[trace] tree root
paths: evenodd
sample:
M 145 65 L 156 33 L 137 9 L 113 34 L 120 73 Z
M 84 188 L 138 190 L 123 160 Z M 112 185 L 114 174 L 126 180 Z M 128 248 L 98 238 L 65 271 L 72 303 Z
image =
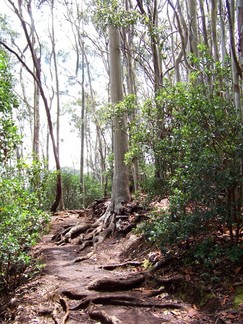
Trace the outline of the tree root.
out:
M 139 286 L 144 282 L 145 278 L 146 277 L 143 274 L 137 275 L 129 278 L 118 278 L 114 279 L 108 278 L 99 279 L 92 282 L 91 283 L 88 287 L 89 290 L 104 291 L 115 291 L 120 290 L 118 291 L 125 290 L 129 290 Z
M 63 297 L 58 293 L 60 292 L 55 291 L 49 296 L 52 306 L 48 308 L 43 308 L 38 311 L 38 315 L 41 316 L 47 316 L 52 318 L 55 324 L 66 324 L 70 314 L 69 306 L 67 301 L 65 297 Z M 64 317 L 60 320 L 59 320 L 61 309 L 64 313 Z
M 107 270 L 113 270 L 117 268 L 129 266 L 136 266 L 134 267 L 142 265 L 142 262 L 138 261 L 126 261 L 126 262 L 115 264 L 104 265 L 98 268 L 101 268 Z
M 61 245 L 67 243 L 69 243 L 71 240 L 72 239 L 77 237 L 82 233 L 89 229 L 91 226 L 91 224 L 89 223 L 84 223 L 84 224 L 73 226 L 66 228 L 63 230 L 55 234 L 52 238 L 52 240 L 56 241 L 57 246 L 58 245 Z
M 79 236 L 79 243 L 81 246 L 79 251 L 83 250 L 86 246 L 91 245 L 94 247 L 93 252 L 88 254 L 84 257 L 77 258 L 72 262 L 79 262 L 89 258 L 96 253 L 97 246 L 101 243 L 112 233 L 116 230 L 123 235 L 127 234 L 144 215 L 142 214 L 143 208 L 137 205 L 130 204 L 124 205 L 121 203 L 117 203 L 115 207 L 107 198 L 97 201 L 83 211 L 80 211 L 80 216 L 84 217 L 87 221 L 82 224 L 73 225 L 65 228 L 57 232 L 51 239 L 56 242 L 57 245 L 63 245 L 71 242 L 71 240 Z M 93 219 L 97 216 L 100 216 L 95 220 Z
M 79 303 L 75 305 L 70 307 L 70 310 L 76 310 L 85 309 L 89 307 L 89 305 L 94 304 L 111 305 L 124 306 L 147 307 L 153 307 L 171 309 L 186 309 L 186 305 L 179 303 L 168 302 L 164 303 L 159 302 L 156 300 L 146 301 L 130 295 L 131 294 L 119 294 L 104 293 L 100 294 L 90 295 L 82 299 Z
M 100 311 L 94 310 L 92 310 L 88 312 L 88 313 L 91 319 L 98 321 L 103 324 L 122 324 L 122 323 L 119 319 L 114 316 L 109 316 L 105 311 L 101 310 Z
M 65 314 L 61 322 L 59 323 L 61 324 L 65 324 L 69 317 L 69 315 L 70 313 L 68 304 L 65 298 L 60 298 L 60 303 L 65 313 Z
M 83 261 L 92 257 L 96 252 L 97 246 L 103 242 L 107 237 L 110 234 L 114 232 L 115 228 L 115 214 L 113 214 L 112 213 L 110 222 L 108 227 L 104 228 L 102 225 L 98 226 L 100 220 L 96 221 L 92 226 L 92 227 L 96 226 L 92 232 L 90 232 L 83 236 L 83 238 L 79 238 L 83 241 L 81 249 L 91 243 L 93 243 L 93 251 L 92 251 L 85 256 L 75 258 L 71 263 L 74 263 Z M 90 241 L 91 237 L 93 237 L 92 242 Z

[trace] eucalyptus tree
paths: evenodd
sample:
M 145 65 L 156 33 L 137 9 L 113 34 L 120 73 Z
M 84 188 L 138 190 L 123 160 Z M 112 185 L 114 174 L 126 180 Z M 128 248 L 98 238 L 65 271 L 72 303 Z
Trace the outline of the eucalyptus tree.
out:
M 118 215 L 122 209 L 122 205 L 130 200 L 128 168 L 125 162 L 125 155 L 128 150 L 127 121 L 127 115 L 121 110 L 119 110 L 119 105 L 124 101 L 123 83 L 124 79 L 123 75 L 122 60 L 122 54 L 121 29 L 122 24 L 119 20 L 119 17 L 123 19 L 118 11 L 120 3 L 119 1 L 104 1 L 100 6 L 99 10 L 101 19 L 103 19 L 103 31 L 106 27 L 108 31 L 109 51 L 109 59 L 108 64 L 109 70 L 110 92 L 111 103 L 113 111 L 112 118 L 112 139 L 114 159 L 114 164 L 112 186 L 112 192 L 111 203 L 107 215 L 107 219 L 109 219 L 111 214 Z
M 226 0 L 226 4 L 228 20 L 229 24 L 229 35 L 230 47 L 231 67 L 232 71 L 233 91 L 233 96 L 236 109 L 239 115 L 241 114 L 241 110 L 242 110 L 241 106 L 240 93 L 240 76 L 242 79 L 242 72 L 237 55 L 236 50 L 235 34 L 236 18 L 236 14 L 235 16 L 236 11 L 235 2 L 233 1 Z
M 76 81 L 80 86 L 81 95 L 80 120 L 79 126 L 80 136 L 80 184 L 81 194 L 84 200 L 84 152 L 85 146 L 84 147 L 85 139 L 85 116 L 86 112 L 85 93 L 85 47 L 84 24 L 84 8 L 83 3 L 76 1 L 70 5 L 68 1 L 64 1 L 66 11 L 66 15 L 67 19 L 71 25 L 71 29 L 73 34 L 73 41 L 72 41 L 75 54 L 75 77 Z M 83 200 L 82 205 L 85 205 Z M 79 59 L 81 55 L 81 60 Z
M 88 16 L 87 7 L 84 1 L 80 4 L 78 0 L 70 4 L 68 1 L 64 0 L 63 3 L 65 10 L 65 17 L 70 25 L 72 34 L 71 44 L 75 59 L 72 68 L 72 72 L 71 82 L 74 83 L 80 87 L 80 97 L 75 104 L 80 106 L 79 112 L 76 111 L 72 113 L 76 120 L 75 126 L 78 130 L 80 138 L 80 185 L 82 197 L 84 197 L 84 172 L 90 170 L 100 179 L 103 188 L 105 173 L 105 152 L 104 142 L 102 139 L 102 132 L 100 122 L 97 117 L 97 94 L 93 87 L 93 73 L 95 73 L 95 66 L 92 66 L 90 62 L 90 57 L 98 57 L 102 51 L 98 44 L 99 44 L 98 35 L 94 35 L 94 30 Z M 98 46 L 100 52 L 97 52 L 96 47 Z M 92 35 L 88 32 L 92 29 Z M 94 128 L 95 132 L 90 131 Z M 85 28 L 86 24 L 89 28 Z
M 42 99 L 47 119 L 48 126 L 51 139 L 56 168 L 57 172 L 56 185 L 56 196 L 53 203 L 51 207 L 51 211 L 56 211 L 59 205 L 62 193 L 61 168 L 54 135 L 53 126 L 52 120 L 46 93 L 44 88 L 42 79 L 41 58 L 38 54 L 40 54 L 40 47 L 39 38 L 36 30 L 34 27 L 34 20 L 32 10 L 32 0 L 25 2 L 19 1 L 17 6 L 12 0 L 6 0 L 9 5 L 12 9 L 17 18 L 18 18 L 22 28 L 23 36 L 26 42 L 26 46 L 31 59 L 31 63 L 33 64 L 33 70 L 27 62 L 29 58 L 21 58 L 22 53 L 18 53 L 18 47 L 16 50 L 11 48 L 10 46 L 3 42 L 0 43 L 8 50 L 17 57 L 20 62 L 25 68 L 29 74 L 33 77 L 33 80 L 36 84 L 38 89 L 36 95 L 39 92 Z M 39 51 L 35 48 L 36 44 L 32 40 L 38 39 Z M 39 105 L 37 100 L 37 105 Z
M 132 96 L 130 97 L 135 99 L 133 110 L 128 113 L 128 120 L 131 127 L 135 128 L 134 132 L 138 131 L 137 124 L 136 126 L 137 120 L 138 104 L 137 95 L 138 81 L 137 83 L 138 78 L 136 74 L 137 70 L 136 66 L 137 64 L 135 58 L 136 48 L 135 44 L 136 32 L 136 25 L 135 27 L 136 16 L 134 12 L 132 2 L 128 0 L 125 0 L 123 5 L 127 15 L 130 11 L 134 17 L 134 22 L 121 26 L 120 30 L 121 40 L 123 46 L 121 46 L 122 52 L 123 71 L 124 77 L 124 87 L 125 95 Z M 133 188 L 135 192 L 139 189 L 139 162 L 138 157 L 134 156 L 132 160 L 131 167 L 131 175 L 128 176 L 132 178 L 133 184 Z
M 189 40 L 189 48 L 188 52 L 191 53 L 193 53 L 197 58 L 198 54 L 198 32 L 197 13 L 197 1 L 195 0 L 189 0 L 187 1 L 188 11 L 188 20 Z
M 240 65 L 243 72 L 243 0 L 238 0 L 238 28 L 239 46 L 239 55 Z
M 60 89 L 59 72 L 57 56 L 56 43 L 56 36 L 55 23 L 54 6 L 55 0 L 51 0 L 50 6 L 51 14 L 51 24 L 49 32 L 49 34 L 51 41 L 51 57 L 53 60 L 54 69 L 55 85 L 56 110 L 56 152 L 59 162 L 60 160 L 60 118 L 61 110 Z M 59 204 L 61 210 L 65 210 L 63 195 L 63 191 L 61 186 L 60 192 L 61 195 Z M 61 173 L 61 169 L 59 172 Z
M 119 115 L 114 117 L 113 124 L 114 169 L 113 177 L 112 190 L 112 209 L 115 213 L 119 214 L 123 203 L 127 203 L 130 199 L 129 186 L 128 171 L 128 167 L 125 163 L 125 155 L 128 150 L 128 140 L 126 132 L 126 116 L 123 115 L 119 116 Z M 109 27 L 109 38 L 110 60 L 110 73 L 111 95 L 111 101 L 114 106 L 123 100 L 123 87 L 122 74 L 121 59 L 120 40 L 120 36 L 118 28 L 110 24 Z

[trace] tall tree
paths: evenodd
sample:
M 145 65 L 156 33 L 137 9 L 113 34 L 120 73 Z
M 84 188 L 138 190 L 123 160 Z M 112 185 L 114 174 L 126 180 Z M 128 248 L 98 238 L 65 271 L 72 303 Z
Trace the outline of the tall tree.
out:
M 238 27 L 239 43 L 240 61 L 241 67 L 243 71 L 243 0 L 238 0 Z
M 128 141 L 126 131 L 126 117 L 123 115 L 114 117 L 113 124 L 114 169 L 113 177 L 112 190 L 112 208 L 115 213 L 119 214 L 122 204 L 127 202 L 130 200 L 129 185 L 128 172 L 128 168 L 125 162 L 125 155 L 128 150 Z M 120 36 L 118 28 L 113 26 L 114 25 L 109 25 L 109 34 L 110 66 L 111 101 L 114 106 L 123 100 L 123 89 L 122 72 L 121 59 L 120 40 Z
M 60 120 L 61 108 L 60 91 L 59 72 L 57 58 L 56 43 L 55 22 L 54 9 L 54 5 L 55 1 L 53 0 L 52 0 L 50 5 L 51 7 L 51 28 L 50 32 L 51 46 L 51 56 L 53 59 L 54 68 L 55 86 L 56 109 L 56 147 L 57 155 L 60 162 Z M 64 210 L 65 208 L 64 204 L 62 188 L 61 189 L 61 194 L 60 201 L 59 205 L 61 210 Z
M 233 84 L 233 96 L 236 109 L 238 114 L 240 115 L 241 114 L 241 110 L 240 89 L 240 75 L 242 78 L 242 71 L 237 57 L 236 50 L 234 31 L 235 31 L 235 1 L 232 1 L 226 0 L 226 5 L 229 24 L 229 37 L 230 41 L 231 63 L 232 74 Z
M 46 114 L 49 131 L 52 143 L 53 152 L 56 166 L 57 173 L 56 184 L 56 195 L 53 203 L 51 207 L 51 211 L 55 212 L 59 206 L 62 194 L 61 168 L 54 135 L 52 119 L 51 116 L 48 102 L 42 82 L 41 74 L 41 68 L 40 61 L 36 55 L 35 49 L 31 41 L 31 33 L 28 32 L 28 27 L 29 25 L 26 20 L 23 13 L 23 6 L 26 5 L 28 14 L 29 14 L 29 8 L 33 2 L 30 0 L 25 4 L 22 3 L 22 1 L 19 1 L 19 7 L 16 6 L 13 1 L 9 0 L 8 1 L 19 20 L 23 29 L 24 34 L 34 67 L 35 71 L 34 74 L 29 67 L 20 56 L 20 55 L 3 42 L 0 42 L 3 46 L 17 57 L 19 61 L 23 64 L 26 69 L 32 76 L 37 85 L 40 92 L 40 96 L 41 96 Z

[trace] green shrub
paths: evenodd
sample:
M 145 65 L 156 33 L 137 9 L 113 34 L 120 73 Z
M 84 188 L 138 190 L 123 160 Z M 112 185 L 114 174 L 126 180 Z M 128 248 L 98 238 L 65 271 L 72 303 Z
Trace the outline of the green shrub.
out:
M 63 195 L 64 205 L 66 209 L 78 209 L 82 208 L 83 200 L 86 207 L 92 202 L 96 199 L 102 197 L 102 191 L 100 183 L 93 176 L 89 175 L 84 175 L 84 198 L 82 195 L 80 185 L 80 180 L 79 173 L 68 169 L 62 170 L 62 175 Z M 43 192 L 42 205 L 43 210 L 48 210 L 52 203 L 55 196 L 56 190 L 56 171 L 48 171 L 42 181 L 42 188 Z
M 25 180 L 21 177 L 11 177 L 9 173 L 7 178 L 2 177 L 0 181 L 0 247 L 0 292 L 3 290 L 10 290 L 16 286 L 22 279 L 25 268 L 30 264 L 31 260 L 29 253 L 30 247 L 34 245 L 43 231 L 48 220 L 48 215 L 38 210 L 38 198 L 34 192 L 30 192 L 26 187 Z
M 91 204 L 94 200 L 102 197 L 103 195 L 103 194 L 100 182 L 96 179 L 90 175 L 85 175 L 84 178 L 84 192 L 85 198 L 84 196 L 85 207 L 86 207 Z
M 167 215 L 162 214 L 156 217 L 152 217 L 151 222 L 145 226 L 145 230 L 150 238 L 159 242 L 166 242 L 176 243 L 188 239 L 192 236 L 228 229 L 232 244 L 238 244 L 243 223 L 242 213 L 243 203 L 243 180 L 242 176 L 243 142 L 243 126 L 232 101 L 222 96 L 215 83 L 214 87 L 209 84 L 189 84 L 179 83 L 175 86 L 168 88 L 159 94 L 159 102 L 161 102 L 161 108 L 169 113 L 165 115 L 166 125 L 166 131 L 163 137 L 156 140 L 156 154 L 166 165 L 167 177 L 168 181 L 161 184 L 170 197 L 170 207 Z M 156 181 L 152 181 L 156 186 L 150 190 L 158 191 Z

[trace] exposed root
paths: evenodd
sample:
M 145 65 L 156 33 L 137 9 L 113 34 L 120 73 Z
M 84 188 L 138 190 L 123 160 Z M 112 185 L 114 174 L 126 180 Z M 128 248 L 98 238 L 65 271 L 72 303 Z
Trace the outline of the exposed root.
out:
M 142 262 L 138 261 L 126 261 L 126 262 L 115 264 L 110 264 L 101 266 L 100 268 L 102 268 L 106 270 L 115 270 L 113 269 L 129 266 L 136 266 L 134 267 L 142 265 Z
M 58 291 L 54 291 L 49 297 L 50 303 L 51 301 L 51 306 L 47 308 L 43 308 L 38 311 L 38 315 L 40 316 L 44 316 L 51 317 L 53 320 L 55 324 L 66 324 L 70 314 L 69 306 L 67 301 L 65 297 L 61 296 Z M 63 310 L 64 314 L 64 317 L 60 320 L 59 321 L 60 314 Z
M 57 233 L 53 236 L 52 240 L 56 241 L 56 244 L 60 245 L 62 244 L 69 243 L 71 240 L 72 239 L 77 237 L 82 233 L 89 229 L 91 225 L 90 223 L 86 223 L 79 225 L 79 224 L 75 226 L 69 227 Z
M 75 258 L 72 262 L 80 262 L 89 258 L 96 253 L 97 246 L 103 242 L 108 236 L 116 231 L 124 235 L 127 234 L 144 215 L 142 207 L 131 204 L 124 205 L 120 203 L 115 206 L 107 199 L 103 199 L 97 201 L 88 208 L 80 213 L 86 220 L 83 224 L 79 224 L 67 227 L 57 232 L 52 238 L 56 243 L 58 245 L 63 245 L 71 242 L 72 239 L 79 237 L 78 241 L 81 246 L 78 252 L 82 251 L 88 246 L 93 246 L 93 250 L 85 256 Z M 93 219 L 97 216 L 100 216 L 96 219 Z
M 76 310 L 85 309 L 89 307 L 89 305 L 93 304 L 112 305 L 126 306 L 147 307 L 153 307 L 171 309 L 186 309 L 187 305 L 180 303 L 166 302 L 162 303 L 156 300 L 149 300 L 139 299 L 138 297 L 132 296 L 129 294 L 120 294 L 102 293 L 104 294 L 99 294 L 91 295 L 87 296 L 84 298 L 77 304 L 71 307 L 70 306 L 70 310 Z
M 107 278 L 99 279 L 92 282 L 88 287 L 89 290 L 104 291 L 115 291 L 120 290 L 118 291 L 132 289 L 139 286 L 144 282 L 145 278 L 144 274 L 140 274 L 127 278 L 115 278 L 117 279 Z
M 61 320 L 60 324 L 65 324 L 69 317 L 69 315 L 70 313 L 68 304 L 65 298 L 60 298 L 60 303 L 65 313 L 65 314 L 62 320 Z
M 88 312 L 88 313 L 91 319 L 98 321 L 103 324 L 122 324 L 122 323 L 119 319 L 114 316 L 109 316 L 105 311 L 101 310 L 97 311 L 98 310 L 92 310 Z

